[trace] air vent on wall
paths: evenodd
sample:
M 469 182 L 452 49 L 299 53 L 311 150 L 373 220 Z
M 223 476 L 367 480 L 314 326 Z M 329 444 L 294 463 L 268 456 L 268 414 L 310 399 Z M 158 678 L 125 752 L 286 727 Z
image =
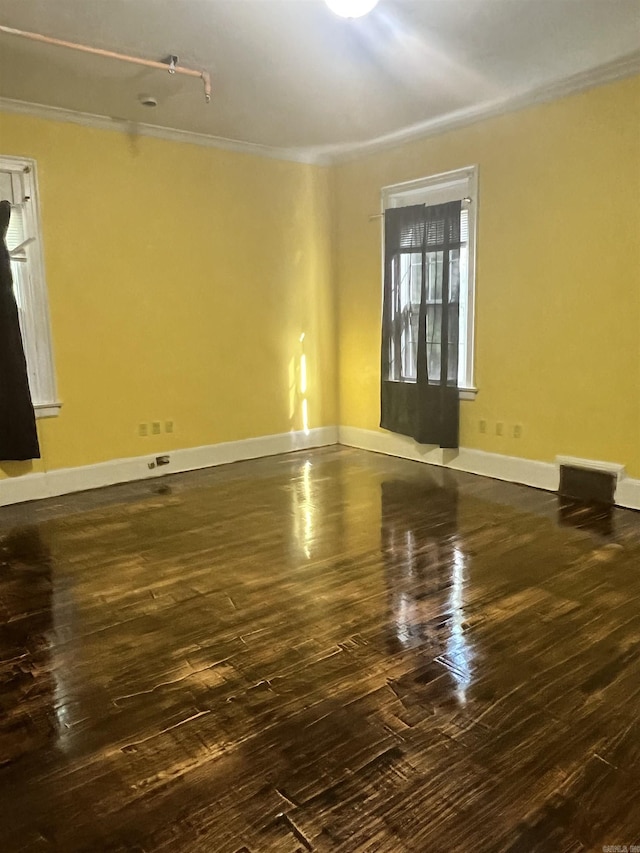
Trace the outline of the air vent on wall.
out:
M 560 481 L 559 492 L 561 496 L 578 500 L 613 505 L 617 479 L 616 474 L 608 471 L 591 469 L 572 465 L 560 465 Z

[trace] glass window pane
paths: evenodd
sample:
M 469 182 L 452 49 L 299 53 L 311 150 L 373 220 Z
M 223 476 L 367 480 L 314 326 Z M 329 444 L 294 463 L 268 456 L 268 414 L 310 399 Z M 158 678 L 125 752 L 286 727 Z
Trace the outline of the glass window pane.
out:
M 400 269 L 399 296 L 398 307 L 399 311 L 403 311 L 410 300 L 410 287 L 411 271 L 410 256 L 404 254 L 400 256 Z
M 427 302 L 441 301 L 442 297 L 442 272 L 443 252 L 430 252 L 426 254 L 427 282 Z
M 456 249 L 449 253 L 450 258 L 449 273 L 449 302 L 458 302 L 460 295 L 460 251 Z
M 393 264 L 391 273 L 392 283 L 392 338 L 390 345 L 388 378 L 398 381 L 415 381 L 417 373 L 417 342 L 422 281 L 422 253 L 408 252 L 399 254 L 397 262 Z
M 441 367 L 441 347 L 440 343 L 427 343 L 427 362 L 428 378 L 430 382 L 435 384 L 439 383 Z
M 458 367 L 458 347 L 454 344 L 450 342 L 448 348 L 447 380 L 447 384 L 452 385 L 457 385 Z
M 18 309 L 20 326 L 27 365 L 29 383 L 32 396 L 36 401 L 40 398 L 37 370 L 38 360 L 37 338 L 33 324 L 33 296 L 26 261 L 12 260 L 11 265 L 14 293 Z
M 422 258 L 421 254 L 411 254 L 411 301 L 414 306 L 419 306 L 421 298 L 422 280 Z
M 468 333 L 467 327 L 468 323 L 469 267 L 469 252 L 468 245 L 462 245 L 459 252 L 459 340 L 458 363 L 458 384 L 461 388 L 466 385 L 467 381 L 466 371 L 467 367 Z M 467 218 L 463 221 L 462 235 L 468 238 L 468 216 L 468 212 L 463 210 L 462 214 Z
M 442 365 L 441 342 L 443 271 L 444 262 L 449 264 L 449 323 L 458 323 L 458 345 L 450 347 L 448 354 L 448 381 L 464 386 L 466 382 L 468 335 L 469 239 L 470 213 L 464 208 L 460 215 L 460 230 L 461 246 L 446 253 L 442 251 L 427 252 L 424 256 L 419 252 L 400 252 L 392 270 L 392 319 L 393 337 L 389 350 L 389 377 L 398 381 L 416 381 L 419 316 L 423 269 L 425 273 L 427 320 L 426 326 L 427 363 L 430 380 L 438 382 Z
M 427 343 L 441 343 L 442 308 L 441 304 L 434 304 L 430 305 L 427 305 L 426 311 L 427 317 Z

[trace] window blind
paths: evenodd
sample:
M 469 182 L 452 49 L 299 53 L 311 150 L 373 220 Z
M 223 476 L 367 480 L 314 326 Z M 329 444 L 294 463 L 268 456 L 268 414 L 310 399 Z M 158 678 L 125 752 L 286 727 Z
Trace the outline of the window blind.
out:
M 10 253 L 27 238 L 25 231 L 26 224 L 24 215 L 22 179 L 22 175 L 17 171 L 1 170 L 0 175 L 0 199 L 8 200 L 11 205 L 11 213 L 6 238 L 7 247 Z M 18 257 L 23 257 L 22 251 Z
M 23 243 L 26 238 L 23 208 L 21 204 L 12 204 L 11 213 L 8 230 L 6 236 L 6 242 L 9 252 L 12 252 L 14 248 Z M 24 249 L 19 253 L 18 258 L 24 254 Z

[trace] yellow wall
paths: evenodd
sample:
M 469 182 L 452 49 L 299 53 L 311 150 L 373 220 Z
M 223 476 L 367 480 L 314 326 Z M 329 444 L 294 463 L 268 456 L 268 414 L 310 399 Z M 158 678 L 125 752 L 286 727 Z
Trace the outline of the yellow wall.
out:
M 0 475 L 91 464 L 104 460 L 285 432 L 302 427 L 300 386 L 291 390 L 299 365 L 302 332 L 308 367 L 308 407 L 310 428 L 336 423 L 335 320 L 331 274 L 329 177 L 327 169 L 14 115 L 1 115 L 0 120 L 0 153 L 37 159 L 46 269 L 59 395 L 64 404 L 60 417 L 38 421 L 43 455 L 42 462 L 0 465 Z M 139 422 L 174 420 L 174 435 L 138 437 Z
M 308 366 L 309 427 L 343 424 L 378 429 L 381 284 L 381 229 L 369 216 L 379 209 L 380 187 L 476 163 L 480 167 L 476 344 L 477 400 L 462 403 L 461 445 L 549 462 L 557 453 L 624 463 L 630 476 L 640 477 L 640 78 L 636 77 L 327 169 L 13 115 L 0 115 L 0 152 L 37 159 L 56 370 L 63 410 L 59 417 L 39 422 L 43 461 L 0 465 L 0 477 L 301 429 L 299 360 L 304 348 Z M 172 419 L 174 435 L 138 437 L 137 424 Z M 522 438 L 513 439 L 510 426 L 523 424 Z M 495 436 L 495 422 L 505 422 L 505 436 Z M 481 418 L 490 424 L 486 436 L 477 429 Z
M 379 357 L 381 310 L 381 231 L 379 221 L 369 222 L 369 216 L 379 210 L 381 187 L 473 164 L 479 164 L 479 199 L 477 265 L 476 370 L 477 400 L 461 403 L 461 442 L 462 446 L 549 462 L 559 453 L 626 464 L 630 476 L 640 477 L 640 76 L 550 103 L 520 111 L 343 164 L 335 170 L 336 266 L 339 319 L 340 422 L 345 425 L 377 430 L 379 414 Z M 495 436 L 496 421 L 505 422 L 505 437 Z M 522 438 L 512 438 L 512 425 L 523 424 Z M 489 422 L 486 436 L 478 431 L 481 418 Z

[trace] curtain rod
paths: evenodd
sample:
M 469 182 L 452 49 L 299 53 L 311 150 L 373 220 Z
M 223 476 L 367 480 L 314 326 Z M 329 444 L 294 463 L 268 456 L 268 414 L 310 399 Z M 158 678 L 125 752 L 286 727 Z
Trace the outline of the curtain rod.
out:
M 177 65 L 177 56 L 171 55 L 167 62 L 159 62 L 112 51 L 106 50 L 72 42 L 0 25 L 0 32 L 29 39 L 35 41 L 72 49 L 96 55 L 162 70 L 167 70 L 172 74 L 176 73 L 203 79 L 205 99 L 208 104 L 211 99 L 211 79 L 209 73 Z

